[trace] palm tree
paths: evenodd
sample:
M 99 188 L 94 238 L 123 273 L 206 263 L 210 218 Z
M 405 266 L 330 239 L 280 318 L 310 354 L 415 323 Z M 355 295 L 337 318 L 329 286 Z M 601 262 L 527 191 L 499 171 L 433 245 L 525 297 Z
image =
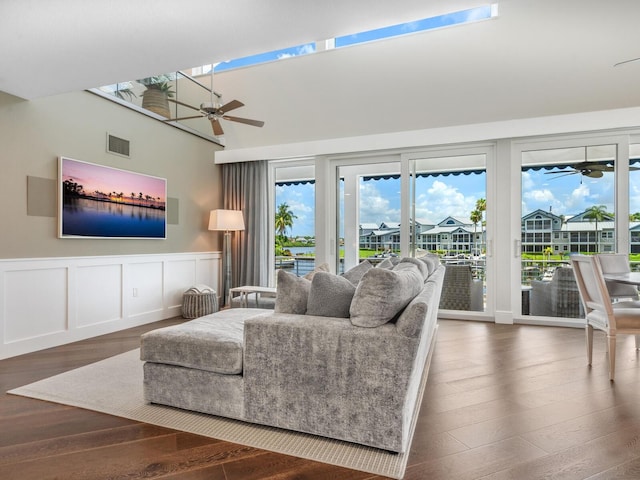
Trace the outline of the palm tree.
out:
M 477 224 L 482 221 L 482 213 L 480 210 L 476 209 L 471 212 L 470 216 L 470 220 L 473 222 L 474 226 L 474 248 L 475 252 L 474 252 L 477 256 Z
M 483 219 L 484 212 L 486 211 L 486 199 L 484 198 L 479 198 L 476 202 L 476 210 L 481 213 L 480 214 L 481 234 L 481 238 L 484 239 L 484 225 L 485 223 Z
M 282 243 L 286 238 L 286 232 L 287 228 L 292 228 L 293 224 L 293 220 L 297 218 L 289 208 L 288 204 L 286 202 L 279 205 L 275 217 L 275 229 L 277 233 L 277 237 Z
M 584 215 L 584 218 L 587 218 L 591 221 L 595 220 L 596 249 L 596 253 L 600 252 L 599 251 L 599 243 L 598 226 L 598 222 L 602 221 L 606 219 L 610 218 L 610 214 L 606 210 L 606 206 L 602 205 L 596 205 L 598 206 L 593 206 L 587 209 Z

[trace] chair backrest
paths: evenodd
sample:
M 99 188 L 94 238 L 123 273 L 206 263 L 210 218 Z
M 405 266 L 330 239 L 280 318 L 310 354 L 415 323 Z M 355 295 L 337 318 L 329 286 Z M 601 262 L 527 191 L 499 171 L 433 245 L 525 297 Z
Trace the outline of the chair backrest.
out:
M 628 255 L 620 253 L 610 253 L 606 254 L 600 254 L 594 255 L 598 258 L 603 274 L 611 274 L 626 273 L 630 272 L 629 259 Z M 629 297 L 638 298 L 638 289 L 633 285 L 623 284 L 619 282 L 609 281 L 605 281 L 610 297 L 614 298 Z
M 578 288 L 587 316 L 591 311 L 596 310 L 605 313 L 611 320 L 613 317 L 613 308 L 611 304 L 611 300 L 605 282 L 599 260 L 596 256 L 578 255 L 571 255 L 571 260 Z
M 443 309 L 460 310 L 471 310 L 471 288 L 473 280 L 471 268 L 469 265 L 446 265 L 439 308 Z

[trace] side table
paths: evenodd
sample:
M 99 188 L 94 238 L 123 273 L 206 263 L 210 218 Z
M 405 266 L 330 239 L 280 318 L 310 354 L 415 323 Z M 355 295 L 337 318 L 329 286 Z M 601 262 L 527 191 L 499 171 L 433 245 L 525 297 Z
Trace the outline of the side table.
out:
M 247 309 L 249 305 L 249 294 L 255 294 L 256 298 L 256 307 L 260 308 L 260 295 L 267 293 L 272 295 L 276 293 L 276 288 L 272 287 L 252 286 L 241 286 L 232 288 L 229 291 L 228 305 L 231 307 L 233 298 L 239 295 L 240 299 L 240 306 Z

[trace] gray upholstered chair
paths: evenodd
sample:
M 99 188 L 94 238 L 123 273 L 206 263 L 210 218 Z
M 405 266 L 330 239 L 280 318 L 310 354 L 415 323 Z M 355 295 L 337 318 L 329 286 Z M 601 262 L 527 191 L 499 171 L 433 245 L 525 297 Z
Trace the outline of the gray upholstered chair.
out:
M 608 254 L 597 254 L 603 274 L 630 273 L 629 258 L 627 254 L 610 253 Z M 636 286 L 605 280 L 608 292 L 612 301 L 619 301 L 624 299 L 629 300 L 638 300 L 638 291 Z
M 556 317 L 577 318 L 582 318 L 584 314 L 582 307 L 579 292 L 572 267 L 558 267 L 553 274 L 551 281 L 534 280 L 531 284 L 530 311 L 531 315 Z
M 471 311 L 484 311 L 483 292 L 483 282 L 473 278 L 470 265 L 446 265 L 441 297 L 439 308 L 441 309 Z
M 581 298 L 586 314 L 586 341 L 588 365 L 592 364 L 593 331 L 594 327 L 605 332 L 608 340 L 607 344 L 609 357 L 609 372 L 610 380 L 614 380 L 615 370 L 616 334 L 634 334 L 636 349 L 640 347 L 640 302 L 634 301 L 612 303 L 607 288 L 598 256 L 572 255 L 571 260 L 574 269 Z

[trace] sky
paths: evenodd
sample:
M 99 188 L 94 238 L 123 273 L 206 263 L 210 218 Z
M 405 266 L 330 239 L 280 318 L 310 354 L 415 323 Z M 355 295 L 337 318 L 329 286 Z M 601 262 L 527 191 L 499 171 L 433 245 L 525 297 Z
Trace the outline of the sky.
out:
M 490 4 L 479 7 L 452 13 L 372 30 L 335 38 L 335 48 L 338 48 L 355 44 L 416 32 L 487 19 L 492 17 L 492 10 Z M 317 50 L 314 42 L 277 50 L 231 60 L 219 63 L 214 66 L 214 72 L 218 72 L 281 59 L 313 53 Z M 204 74 L 209 70 L 205 69 Z
M 162 202 L 166 201 L 166 183 L 164 179 L 122 170 L 65 158 L 62 167 L 62 181 L 70 179 L 77 183 L 82 185 L 85 192 L 90 193 L 97 191 L 107 194 L 111 192 L 123 193 L 128 197 L 131 193 L 148 195 Z
M 604 205 L 609 212 L 614 212 L 614 173 L 605 173 L 602 178 L 595 179 L 576 174 L 564 176 L 547 174 L 548 170 L 528 170 L 522 173 L 522 216 L 538 209 L 569 217 L 578 214 L 595 205 Z M 486 198 L 486 174 L 479 174 L 419 177 L 416 188 L 416 218 L 423 223 L 437 224 L 449 215 L 470 224 L 469 216 L 479 198 Z M 400 222 L 400 180 L 396 179 L 361 181 L 360 190 L 360 223 Z M 286 202 L 297 217 L 289 234 L 295 236 L 314 236 L 314 184 L 276 187 L 276 206 Z M 630 213 L 640 212 L 640 172 L 632 171 L 630 175 Z

